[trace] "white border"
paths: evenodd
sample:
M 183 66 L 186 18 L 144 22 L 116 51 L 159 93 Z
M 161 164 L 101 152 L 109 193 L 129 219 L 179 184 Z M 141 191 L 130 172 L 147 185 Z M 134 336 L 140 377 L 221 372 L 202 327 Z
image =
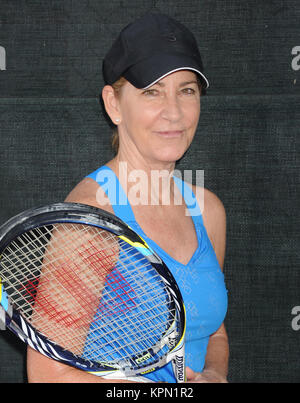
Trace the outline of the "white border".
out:
M 150 87 L 166 76 L 174 72 L 181 70 L 192 70 L 196 72 L 202 76 L 205 81 L 207 86 L 206 88 L 210 87 L 209 86 L 209 83 L 207 79 L 204 75 L 203 73 L 202 73 L 198 70 L 194 68 L 188 67 L 182 67 L 170 71 L 163 75 L 147 86 L 142 89 L 146 89 Z

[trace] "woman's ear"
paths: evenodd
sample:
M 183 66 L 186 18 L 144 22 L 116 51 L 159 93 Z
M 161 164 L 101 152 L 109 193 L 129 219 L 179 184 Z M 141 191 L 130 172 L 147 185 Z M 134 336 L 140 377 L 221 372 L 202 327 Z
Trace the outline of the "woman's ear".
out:
M 105 109 L 108 115 L 114 124 L 118 124 L 120 120 L 120 116 L 119 103 L 114 90 L 112 86 L 108 85 L 105 85 L 102 91 L 102 96 L 104 104 Z

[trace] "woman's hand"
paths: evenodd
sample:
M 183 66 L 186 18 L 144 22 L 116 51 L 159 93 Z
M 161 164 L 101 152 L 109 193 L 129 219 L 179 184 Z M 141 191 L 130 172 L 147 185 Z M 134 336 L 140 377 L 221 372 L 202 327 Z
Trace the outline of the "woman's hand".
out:
M 225 378 L 220 374 L 216 371 L 211 369 L 204 369 L 201 373 L 193 371 L 191 368 L 187 367 L 186 370 L 187 383 L 228 383 L 226 378 Z

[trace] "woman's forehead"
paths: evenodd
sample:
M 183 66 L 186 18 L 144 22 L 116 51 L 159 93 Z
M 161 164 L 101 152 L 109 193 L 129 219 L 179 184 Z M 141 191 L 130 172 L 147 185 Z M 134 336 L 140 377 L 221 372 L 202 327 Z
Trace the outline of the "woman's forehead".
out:
M 178 71 L 172 72 L 168 74 L 164 77 L 159 80 L 154 84 L 152 85 L 158 84 L 162 86 L 163 86 L 169 82 L 181 84 L 181 83 L 186 82 L 194 81 L 197 82 L 197 77 L 196 73 L 190 70 L 180 70 Z
M 182 70 L 174 72 L 168 74 L 149 87 L 146 88 L 151 88 L 156 86 L 161 87 L 166 87 L 169 85 L 174 85 L 174 84 L 179 86 L 186 83 L 193 83 L 197 84 L 197 74 L 194 72 L 190 70 Z M 140 92 L 145 90 L 143 89 L 139 89 L 135 87 L 128 81 L 126 81 L 125 87 L 127 87 L 127 90 L 135 92 Z
M 165 87 L 169 85 L 178 85 L 178 86 L 184 83 L 186 83 L 195 82 L 197 85 L 197 74 L 194 72 L 190 70 L 182 70 L 178 71 L 169 73 L 165 76 L 148 87 L 145 88 L 151 88 L 155 86 L 164 87 Z M 138 89 L 132 86 L 132 87 L 138 91 L 142 91 L 145 89 Z
M 168 74 L 164 77 L 160 79 L 157 83 L 162 83 L 172 81 L 177 82 L 189 80 L 193 80 L 197 81 L 197 76 L 195 72 L 190 70 L 178 70 L 180 71 L 175 71 Z

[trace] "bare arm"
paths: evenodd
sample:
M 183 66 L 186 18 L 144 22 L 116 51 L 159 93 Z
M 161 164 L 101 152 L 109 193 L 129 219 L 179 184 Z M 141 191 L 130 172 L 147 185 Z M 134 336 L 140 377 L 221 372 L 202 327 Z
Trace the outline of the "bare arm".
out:
M 130 381 L 121 379 L 119 380 L 108 380 L 85 372 L 46 357 L 43 355 L 28 347 L 27 352 L 27 371 L 28 381 L 31 383 L 105 383 L 109 382 L 120 383 L 129 383 Z M 96 201 L 96 192 L 98 188 L 97 184 L 90 180 L 85 180 L 75 188 L 65 201 L 72 202 L 82 203 L 99 207 Z
M 189 369 L 187 371 L 187 377 L 190 382 L 227 382 L 229 351 L 228 337 L 223 323 L 217 331 L 211 335 L 208 344 L 204 370 L 201 374 L 195 372 Z M 205 191 L 204 208 L 203 218 L 206 229 L 216 254 L 219 263 L 222 270 L 224 264 L 226 241 L 226 215 L 224 207 L 220 200 L 215 195 L 208 191 Z
M 218 331 L 211 335 L 207 349 L 207 353 L 206 358 L 204 372 L 206 375 L 210 375 L 210 379 L 214 379 L 213 382 L 226 382 L 227 377 L 228 373 L 228 364 L 229 352 L 228 339 L 224 324 L 222 324 Z
M 109 383 L 132 383 L 131 381 L 123 380 L 108 380 L 88 373 L 48 358 L 28 347 L 27 352 L 27 375 L 29 383 Z

